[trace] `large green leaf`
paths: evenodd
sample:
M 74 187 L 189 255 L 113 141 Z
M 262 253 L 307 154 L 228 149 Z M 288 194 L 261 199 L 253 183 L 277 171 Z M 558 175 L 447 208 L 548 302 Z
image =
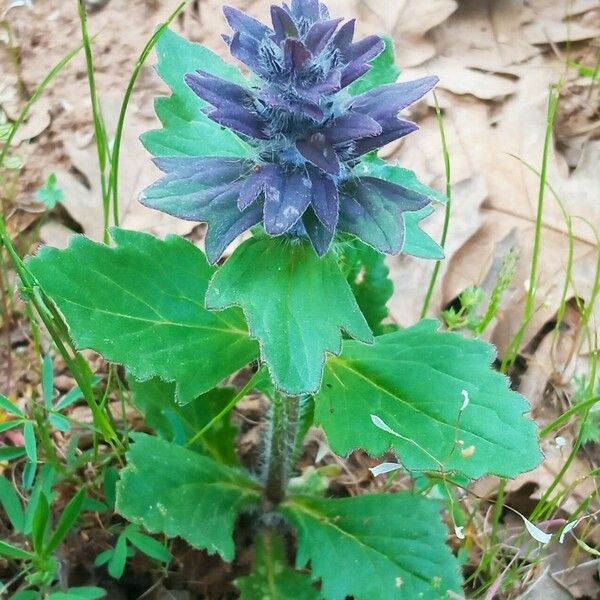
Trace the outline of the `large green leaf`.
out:
M 246 157 L 252 155 L 252 149 L 234 133 L 209 119 L 201 110 L 207 105 L 186 85 L 184 75 L 200 69 L 219 77 L 243 85 L 245 81 L 239 70 L 203 46 L 189 41 L 170 30 L 165 30 L 156 46 L 158 58 L 157 72 L 169 86 L 174 94 L 168 98 L 158 98 L 155 105 L 156 110 L 164 129 L 151 131 L 142 136 L 142 140 L 147 149 L 156 156 L 174 156 L 178 155 L 201 156 L 235 156 Z
M 385 255 L 356 239 L 344 246 L 343 255 L 344 267 L 347 272 L 347 278 L 357 302 L 371 329 L 376 336 L 384 333 L 386 327 L 382 324 L 389 314 L 387 303 L 393 294 L 394 286 L 388 276 L 390 272 L 385 263 Z
M 184 406 L 176 402 L 175 395 L 176 387 L 174 383 L 162 381 L 158 377 L 143 382 L 130 375 L 128 382 L 133 395 L 132 399 L 134 404 L 144 415 L 144 423 L 165 440 L 184 446 L 223 409 L 234 397 L 236 393 L 235 387 L 216 388 L 196 398 Z M 194 444 L 190 447 L 202 451 L 218 462 L 231 465 L 239 464 L 234 443 L 237 430 L 231 423 L 227 415 L 217 422 Z
M 383 52 L 370 63 L 371 69 L 364 75 L 349 87 L 349 93 L 354 96 L 364 93 L 378 86 L 396 82 L 400 74 L 400 70 L 395 63 L 395 53 L 392 39 L 388 36 L 384 35 L 385 48 Z
M 247 576 L 234 581 L 241 592 L 241 600 L 317 600 L 322 597 L 312 584 L 309 575 L 297 572 L 286 566 L 283 543 L 282 538 L 273 532 L 266 532 L 255 541 L 255 564 L 253 572 Z
M 406 493 L 401 494 L 369 495 L 343 499 L 318 499 L 298 497 L 287 500 L 279 509 L 298 531 L 298 550 L 296 566 L 302 569 L 310 560 L 313 577 L 322 580 L 322 594 L 328 600 L 343 600 L 347 595 L 359 600 L 436 600 L 448 597 L 447 591 L 459 592 L 461 584 L 456 560 L 445 543 L 447 532 L 440 519 L 438 503 Z
M 215 314 L 204 309 L 204 299 L 209 279 L 214 271 L 201 251 L 183 238 L 170 235 L 164 242 L 146 234 L 113 228 L 112 236 L 118 246 L 112 248 L 80 236 L 74 237 L 66 251 L 43 247 L 37 256 L 28 260 L 29 268 L 64 315 L 79 348 L 90 348 L 102 353 L 109 361 L 125 364 L 134 376 L 143 380 L 155 376 L 177 383 L 177 400 L 186 403 L 212 388 L 223 379 L 256 358 L 258 354 L 257 344 L 248 337 L 242 314 L 236 310 Z
M 180 536 L 196 547 L 206 550 L 210 553 L 218 553 L 229 562 L 235 557 L 235 546 L 232 536 L 237 517 L 241 511 L 257 504 L 260 498 L 260 487 L 239 471 L 217 463 L 208 458 L 159 438 L 137 433 L 132 435 L 134 442 L 127 453 L 128 465 L 122 472 L 117 488 L 116 510 L 131 522 L 142 525 L 150 532 L 161 532 L 170 537 Z
M 438 331 L 439 324 L 434 321 L 424 321 L 413 327 L 376 338 L 375 345 L 370 347 L 347 341 L 342 356 L 328 360 L 321 391 L 315 398 L 315 420 L 325 428 L 332 449 L 342 455 L 359 446 L 374 455 L 380 455 L 393 446 L 406 468 L 416 470 L 454 470 L 474 479 L 488 473 L 509 477 L 534 468 L 541 460 L 534 423 L 522 415 L 530 408 L 524 398 L 508 388 L 506 377 L 490 368 L 495 353 L 493 347 L 483 341 L 467 339 L 457 334 Z M 395 435 L 372 425 L 372 416 L 378 417 Z
M 372 334 L 334 257 L 330 254 L 320 259 L 308 243 L 284 238 L 261 237 L 247 240 L 216 273 L 209 286 L 206 299 L 207 308 L 219 310 L 236 305 L 241 306 L 247 318 L 251 335 L 259 340 L 263 360 L 267 363 L 274 383 L 281 391 L 291 394 L 313 393 L 319 388 L 327 351 L 338 355 L 342 345 L 341 329 L 365 343 L 372 341 Z

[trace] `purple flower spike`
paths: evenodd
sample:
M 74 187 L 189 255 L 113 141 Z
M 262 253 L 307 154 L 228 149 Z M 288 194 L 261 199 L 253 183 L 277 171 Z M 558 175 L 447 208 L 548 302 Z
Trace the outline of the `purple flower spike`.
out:
M 346 88 L 370 70 L 370 63 L 385 50 L 384 40 L 378 35 L 355 41 L 355 20 L 332 19 L 327 7 L 318 0 L 293 0 L 280 6 L 271 6 L 271 27 L 234 8 L 224 7 L 224 15 L 233 33 L 223 36 L 232 54 L 255 74 L 247 85 L 232 83 L 201 70 L 185 75 L 185 84 L 207 104 L 203 110 L 209 119 L 236 133 L 254 152 L 252 159 L 171 157 L 156 161 L 167 177 L 147 190 L 142 202 L 183 218 L 208 221 L 207 254 L 215 262 L 234 237 L 261 221 L 268 234 L 308 237 L 318 255 L 326 254 L 338 230 L 355 235 L 384 252 L 395 253 L 402 249 L 404 230 L 402 212 L 418 210 L 429 202 L 426 196 L 378 179 L 356 175 L 361 157 L 416 130 L 416 124 L 399 119 L 400 112 L 430 91 L 438 81 L 435 77 L 379 86 L 354 98 Z

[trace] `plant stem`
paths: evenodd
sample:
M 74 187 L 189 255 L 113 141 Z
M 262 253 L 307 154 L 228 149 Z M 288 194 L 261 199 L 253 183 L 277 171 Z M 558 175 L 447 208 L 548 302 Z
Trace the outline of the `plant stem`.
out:
M 300 406 L 300 398 L 293 396 L 286 396 L 278 394 L 271 399 L 270 428 L 266 443 L 266 460 L 264 476 L 265 496 L 269 503 L 278 504 L 284 499 L 287 486 L 292 471 L 299 426 Z

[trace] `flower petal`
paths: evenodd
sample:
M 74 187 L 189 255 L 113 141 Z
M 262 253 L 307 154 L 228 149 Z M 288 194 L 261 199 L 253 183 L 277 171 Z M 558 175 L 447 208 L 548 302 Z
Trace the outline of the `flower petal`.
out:
M 401 110 L 416 102 L 432 89 L 440 80 L 436 77 L 431 76 L 408 82 L 382 85 L 371 90 L 359 96 L 353 100 L 350 106 L 353 110 L 367 114 L 379 122 L 385 121 L 391 118 L 396 118 Z
M 353 156 L 358 157 L 383 147 L 388 144 L 409 134 L 418 129 L 417 125 L 408 121 L 396 120 L 395 125 L 387 129 L 384 127 L 383 133 L 377 136 L 360 139 L 355 142 L 352 152 Z
M 315 133 L 308 138 L 297 140 L 296 146 L 301 155 L 308 161 L 315 166 L 332 175 L 339 175 L 341 170 L 339 158 L 332 144 L 328 141 L 323 133 Z
M 348 58 L 352 61 L 361 61 L 367 63 L 369 62 L 381 54 L 385 48 L 385 43 L 382 37 L 378 35 L 372 35 L 352 44 L 348 52 Z
M 257 165 L 252 172 L 245 180 L 241 189 L 238 201 L 238 209 L 243 210 L 255 201 L 264 191 L 271 179 L 278 180 L 279 174 L 279 170 L 277 166 L 272 164 Z
M 331 39 L 338 26 L 343 20 L 342 18 L 325 21 L 318 21 L 314 23 L 308 32 L 304 40 L 305 45 L 316 55 L 322 51 Z
M 284 58 L 286 67 L 296 73 L 299 73 L 312 57 L 312 54 L 304 44 L 304 43 L 296 39 L 291 39 L 287 38 L 284 43 Z
M 200 70 L 194 73 L 186 74 L 184 78 L 185 82 L 196 95 L 213 106 L 218 107 L 226 103 L 234 103 L 242 106 L 252 98 L 250 91 L 243 87 L 220 78 Z
M 288 12 L 279 6 L 273 5 L 271 8 L 271 16 L 275 35 L 274 39 L 278 42 L 282 42 L 285 38 L 299 38 L 299 33 L 294 21 Z
M 261 40 L 272 35 L 273 31 L 261 22 L 248 15 L 244 12 L 236 8 L 229 6 L 223 6 L 223 13 L 230 27 L 236 32 L 243 33 L 249 36 L 255 40 Z
M 297 20 L 304 19 L 310 22 L 317 21 L 320 17 L 320 4 L 319 0 L 292 0 L 291 9 L 292 16 Z
M 312 168 L 309 173 L 312 185 L 312 208 L 315 214 L 324 226 L 331 231 L 335 230 L 337 224 L 339 211 L 339 204 L 337 187 L 334 181 L 329 177 Z
M 335 36 L 332 43 L 334 47 L 343 53 L 345 53 L 351 45 L 354 37 L 356 24 L 356 20 L 352 19 L 343 24 Z
M 162 157 L 155 159 L 155 164 L 167 175 L 142 192 L 140 200 L 143 205 L 183 219 L 208 223 L 208 231 L 205 241 L 207 257 L 211 263 L 216 262 L 230 243 L 239 235 L 262 220 L 262 206 L 257 204 L 245 211 L 240 211 L 236 204 L 244 179 L 254 166 L 248 161 L 226 157 L 195 158 L 191 157 Z
M 259 41 L 244 33 L 237 32 L 231 37 L 230 44 L 230 51 L 232 55 L 239 60 L 256 73 L 263 76 L 269 76 L 269 71 L 262 57 L 261 49 L 265 51 L 265 45 Z
M 346 87 L 370 70 L 369 62 L 378 56 L 385 48 L 385 41 L 379 36 L 373 35 L 353 44 L 346 53 L 349 63 L 344 69 L 342 76 L 342 86 Z
M 311 183 L 308 174 L 295 170 L 290 172 L 280 172 L 278 178 L 270 178 L 265 190 L 264 219 L 265 230 L 272 235 L 280 235 L 286 232 L 297 223 L 311 202 Z
M 328 141 L 332 144 L 339 144 L 349 142 L 363 138 L 376 136 L 381 134 L 384 131 L 379 123 L 367 115 L 354 112 L 347 112 L 347 113 L 330 122 L 325 131 L 325 135 Z
M 313 210 L 309 207 L 304 214 L 302 218 L 302 223 L 312 245 L 319 257 L 324 256 L 330 248 L 335 233 L 335 229 L 331 230 L 325 227 L 315 214 Z
M 404 246 L 405 226 L 402 212 L 418 210 L 429 203 L 429 199 L 421 194 L 386 181 L 373 178 L 361 178 L 353 181 L 345 187 L 340 197 L 340 207 L 339 228 L 358 237 L 366 243 L 385 253 L 392 254 L 399 254 Z

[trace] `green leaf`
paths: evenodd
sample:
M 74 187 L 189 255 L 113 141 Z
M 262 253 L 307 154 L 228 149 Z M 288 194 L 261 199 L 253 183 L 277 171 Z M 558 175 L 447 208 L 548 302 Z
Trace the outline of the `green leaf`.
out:
M 83 394 L 80 388 L 78 386 L 73 388 L 63 396 L 61 400 L 57 403 L 55 407 L 55 411 L 61 411 L 83 398 Z M 92 388 L 103 379 L 98 376 L 91 377 L 91 382 Z
M 369 347 L 352 342 L 346 343 L 342 356 L 328 360 L 322 390 L 315 398 L 315 420 L 324 427 L 331 447 L 337 454 L 344 455 L 359 445 L 373 455 L 381 455 L 392 446 L 406 468 L 412 470 L 454 470 L 474 479 L 488 473 L 509 477 L 534 468 L 541 460 L 534 423 L 522 415 L 530 408 L 524 398 L 508 388 L 506 377 L 490 368 L 495 352 L 491 345 L 456 334 L 438 331 L 439 323 L 425 320 L 413 327 L 376 338 L 374 346 Z M 398 435 L 384 431 L 372 424 L 372 416 L 379 418 Z
M 389 270 L 385 263 L 385 255 L 356 239 L 344 247 L 344 264 L 347 271 L 347 278 L 357 302 L 371 329 L 375 335 L 381 335 L 386 330 L 382 323 L 389 315 L 387 303 L 393 294 L 394 288 L 392 281 L 388 278 Z
M 64 192 L 57 186 L 57 176 L 53 173 L 49 175 L 45 185 L 40 188 L 36 191 L 35 198 L 44 204 L 47 209 L 50 210 L 54 208 L 60 202 L 64 200 Z
M 28 260 L 29 268 L 64 315 L 79 348 L 92 348 L 105 356 L 108 360 L 125 364 L 136 377 L 143 380 L 156 376 L 177 383 L 177 400 L 186 403 L 215 386 L 219 382 L 257 357 L 257 345 L 248 337 L 242 315 L 237 309 L 215 315 L 204 308 L 203 301 L 209 279 L 215 271 L 207 262 L 203 253 L 183 238 L 169 235 L 164 242 L 147 234 L 113 228 L 112 236 L 118 246 L 112 248 L 77 235 L 65 251 L 43 247 L 37 256 Z
M 28 534 L 32 533 L 34 519 L 37 512 L 39 503 L 42 496 L 52 499 L 55 495 L 52 489 L 56 475 L 55 471 L 51 465 L 44 465 L 40 470 L 38 479 L 30 495 L 29 500 L 25 509 L 25 516 L 24 533 Z
M 445 543 L 447 531 L 440 518 L 440 506 L 435 502 L 407 493 L 368 495 L 342 499 L 319 499 L 296 497 L 288 500 L 278 509 L 298 531 L 298 550 L 296 566 L 301 569 L 310 561 L 313 578 L 322 580 L 322 595 L 329 600 L 343 600 L 347 595 L 359 600 L 388 600 L 392 598 L 400 600 L 439 600 L 447 597 L 447 591 L 459 592 L 461 588 L 458 563 Z
M 67 433 L 71 431 L 70 421 L 64 416 L 54 412 L 50 412 L 48 419 L 51 425 L 58 430 L 64 433 Z
M 419 227 L 419 223 L 435 212 L 434 206 L 428 206 L 418 211 L 410 212 L 405 213 L 404 217 L 406 226 L 405 239 L 403 253 L 419 258 L 428 259 L 441 260 L 445 257 L 443 248 Z
M 120 579 L 124 573 L 127 557 L 127 541 L 123 532 L 117 539 L 114 551 L 108 563 L 108 573 L 115 579 Z
M 174 94 L 168 98 L 158 98 L 155 104 L 156 111 L 163 125 L 163 129 L 148 132 L 141 137 L 146 149 L 156 156 L 174 156 L 178 155 L 199 156 L 233 156 L 248 157 L 253 154 L 252 148 L 231 131 L 210 120 L 201 110 L 207 105 L 184 82 L 184 75 L 200 69 L 216 76 L 241 85 L 246 83 L 240 71 L 203 46 L 189 41 L 168 29 L 163 32 L 156 45 L 158 60 L 157 72 L 169 86 Z
M 39 497 L 35 511 L 33 515 L 32 528 L 32 541 L 33 547 L 37 555 L 41 555 L 43 552 L 45 539 L 49 524 L 50 514 L 50 508 L 48 500 L 45 494 L 42 492 Z
M 388 35 L 383 35 L 385 46 L 384 51 L 377 57 L 370 62 L 371 69 L 349 87 L 349 93 L 353 96 L 361 94 L 381 85 L 396 82 L 400 74 L 400 70 L 395 63 L 395 53 L 392 39 Z
M 255 541 L 255 564 L 253 572 L 248 576 L 238 579 L 234 582 L 241 592 L 241 600 L 291 600 L 318 600 L 321 596 L 312 584 L 309 576 L 295 571 L 286 566 L 283 543 L 281 537 L 273 532 L 266 532 Z
M 0 461 L 7 461 L 16 459 L 21 457 L 25 455 L 26 451 L 24 447 L 2 447 L 0 450 Z
M 53 364 L 50 354 L 46 354 L 43 358 L 42 365 L 42 387 L 44 406 L 48 409 L 52 408 L 52 403 L 54 390 L 53 383 L 54 379 Z
M 37 463 L 30 462 L 28 461 L 24 466 L 22 474 L 22 478 L 23 486 L 25 490 L 29 490 L 33 486 L 37 472 Z
M 3 556 L 19 560 L 31 560 L 34 556 L 33 554 L 18 547 L 12 545 L 5 542 L 0 541 L 0 556 Z
M 20 419 L 18 420 L 11 420 L 0 423 L 0 434 L 23 426 L 24 422 L 24 421 Z
M 237 249 L 211 280 L 206 298 L 206 306 L 211 309 L 222 310 L 235 305 L 241 306 L 247 319 L 251 335 L 259 340 L 262 358 L 267 364 L 274 383 L 283 392 L 296 395 L 314 392 L 320 387 L 326 352 L 337 354 L 341 351 L 341 329 L 361 341 L 372 342 L 372 334 L 332 254 L 319 259 L 308 243 L 280 238 L 251 238 Z
M 37 461 L 37 444 L 35 434 L 34 423 L 31 421 L 27 421 L 23 427 L 23 431 L 24 443 L 27 456 L 29 461 L 34 465 Z
M 166 440 L 183 446 L 211 421 L 232 400 L 236 393 L 234 388 L 216 388 L 196 398 L 183 407 L 175 401 L 175 385 L 156 378 L 143 382 L 129 376 L 128 381 L 133 395 L 132 399 L 134 404 L 144 415 L 144 421 L 147 426 L 155 430 L 158 435 Z M 213 425 L 192 447 L 203 451 L 216 461 L 224 464 L 235 465 L 239 463 L 234 444 L 238 429 L 225 417 Z
M 121 473 L 121 479 L 117 488 L 117 511 L 130 521 L 141 525 L 150 532 L 163 532 L 169 537 L 180 536 L 194 546 L 221 555 L 227 562 L 233 559 L 235 551 L 232 535 L 237 515 L 243 510 L 258 503 L 260 499 L 260 487 L 237 470 L 216 463 L 207 457 L 157 438 L 143 434 L 135 434 L 128 455 L 128 465 Z
M 114 553 L 114 548 L 109 548 L 96 556 L 94 563 L 97 566 L 101 566 L 108 563 L 111 559 Z
M 118 472 L 116 468 L 112 467 L 107 467 L 104 472 L 103 483 L 103 491 L 106 502 L 109 507 L 114 508 L 115 504 L 116 496 L 116 487 L 118 479 Z
M 44 550 L 45 554 L 51 554 L 63 540 L 75 523 L 81 511 L 86 495 L 85 488 L 81 488 L 70 501 L 65 508 L 49 541 Z
M 4 395 L 0 394 L 0 409 L 8 413 L 21 418 L 25 418 L 24 413 L 20 410 L 18 406 L 12 402 Z
M 125 533 L 127 538 L 136 548 L 149 557 L 162 562 L 169 563 L 172 559 L 170 552 L 166 549 L 162 543 L 155 539 L 139 532 L 135 527 L 130 525 L 126 528 Z
M 22 508 L 21 502 L 13 486 L 6 477 L 0 475 L 0 503 L 13 527 L 17 532 L 22 532 L 24 527 L 24 512 Z

